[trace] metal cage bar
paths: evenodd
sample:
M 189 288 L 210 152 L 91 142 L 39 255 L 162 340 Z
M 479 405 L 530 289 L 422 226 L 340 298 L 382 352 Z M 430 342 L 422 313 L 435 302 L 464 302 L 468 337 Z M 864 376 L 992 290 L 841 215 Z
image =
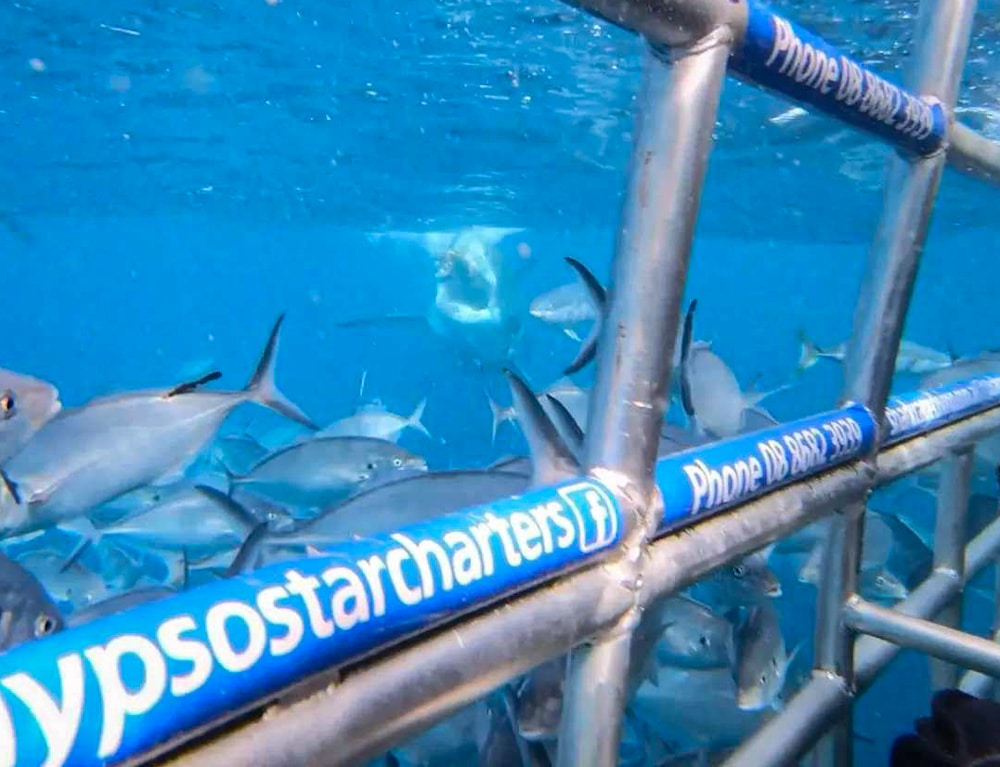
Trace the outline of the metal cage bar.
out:
M 667 400 L 671 364 L 699 200 L 712 139 L 705 126 L 714 124 L 732 38 L 726 28 L 719 28 L 666 61 L 662 53 L 646 50 L 629 181 L 610 290 L 610 300 L 598 349 L 598 368 L 590 409 L 586 441 L 588 471 L 604 478 L 618 493 L 623 506 L 635 515 L 625 540 L 621 564 L 610 576 L 613 589 L 625 582 L 636 588 L 646 539 L 658 528 L 663 504 L 652 477 Z M 571 652 L 559 741 L 558 764 L 566 767 L 582 764 L 612 767 L 617 761 L 630 658 L 631 633 L 639 613 L 632 611 L 613 629 Z
M 987 376 L 886 401 L 888 382 L 933 198 L 944 161 L 992 181 L 1000 177 L 1000 148 L 950 119 L 974 3 L 962 0 L 923 16 L 915 91 L 905 90 L 754 1 L 737 0 L 577 0 L 574 4 L 643 35 L 664 60 L 650 56 L 646 84 L 662 82 L 662 92 L 645 97 L 646 118 L 674 100 L 682 119 L 672 124 L 656 116 L 649 156 L 636 152 L 612 285 L 611 315 L 600 350 L 598 390 L 588 446 L 591 475 L 332 549 L 323 556 L 288 562 L 146 605 L 28 644 L 0 656 L 0 763 L 93 765 L 169 756 L 178 764 L 353 764 L 428 726 L 502 682 L 596 637 L 599 647 L 575 666 L 565 724 L 569 733 L 585 733 L 589 747 L 564 752 L 563 764 L 607 762 L 618 726 L 588 735 L 582 692 L 587 681 L 620 682 L 632 618 L 654 599 L 683 588 L 720 565 L 801 528 L 835 509 L 849 509 L 826 566 L 839 574 L 824 619 L 824 665 L 776 718 L 735 752 L 730 764 L 780 765 L 804 754 L 900 649 L 870 635 L 857 640 L 852 654 L 843 598 L 853 597 L 853 556 L 834 555 L 860 539 L 863 500 L 873 485 L 929 464 L 1000 429 L 1000 376 Z M 730 73 L 836 117 L 895 146 L 909 158 L 890 161 L 892 196 L 873 251 L 871 288 L 860 301 L 856 323 L 871 346 L 855 345 L 848 362 L 845 408 L 668 457 L 655 465 L 656 493 L 649 483 L 650 425 L 662 416 L 670 357 L 704 161 L 725 64 Z M 999 520 L 966 546 L 964 568 L 944 560 L 896 611 L 927 619 L 958 597 L 963 582 L 998 554 Z M 636 171 L 659 153 L 676 161 L 677 183 L 650 175 L 643 186 Z M 241 652 L 226 643 L 225 622 L 242 620 L 252 640 Z M 615 291 L 647 290 L 644 279 L 668 296 L 658 308 L 648 299 L 616 300 Z M 127 684 L 116 664 L 130 654 L 146 671 L 138 688 Z M 457 539 L 478 567 L 461 570 L 446 555 Z M 804 444 L 821 445 L 807 466 L 793 460 Z M 650 192 L 661 219 L 639 215 Z M 617 693 L 603 711 L 616 721 Z M 919 624 L 928 636 L 958 636 Z M 608 587 L 623 574 L 628 587 Z M 655 534 L 647 550 L 636 544 Z
M 938 498 L 934 539 L 934 569 L 944 574 L 953 576 L 960 585 L 958 597 L 943 609 L 936 619 L 944 625 L 957 628 L 961 622 L 962 595 L 964 588 L 964 550 L 968 535 L 967 521 L 973 461 L 972 450 L 964 450 L 947 459 Z M 931 688 L 937 690 L 955 687 L 958 683 L 959 669 L 952 664 L 931 658 Z

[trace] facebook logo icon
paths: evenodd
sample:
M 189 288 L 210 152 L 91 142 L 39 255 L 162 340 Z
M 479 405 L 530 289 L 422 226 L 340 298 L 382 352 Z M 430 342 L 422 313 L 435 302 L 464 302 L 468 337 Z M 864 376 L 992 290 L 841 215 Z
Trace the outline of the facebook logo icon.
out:
M 593 480 L 587 480 L 557 489 L 559 493 L 577 520 L 579 549 L 583 553 L 605 548 L 617 540 L 619 532 L 619 514 L 617 506 L 608 490 Z

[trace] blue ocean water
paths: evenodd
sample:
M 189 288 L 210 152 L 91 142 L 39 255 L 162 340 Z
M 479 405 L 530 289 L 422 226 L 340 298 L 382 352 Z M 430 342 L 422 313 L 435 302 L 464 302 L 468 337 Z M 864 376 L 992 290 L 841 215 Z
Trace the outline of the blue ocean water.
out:
M 506 424 L 492 445 L 486 391 L 503 404 L 510 402 L 501 377 L 481 371 L 430 331 L 406 324 L 344 329 L 337 323 L 365 316 L 424 313 L 434 297 L 433 260 L 417 243 L 372 234 L 455 230 L 473 225 L 520 228 L 499 245 L 505 256 L 531 262 L 518 291 L 527 299 L 572 279 L 563 257 L 576 256 L 607 280 L 626 174 L 641 47 L 637 39 L 558 2 L 430 0 L 355 2 L 199 0 L 80 3 L 18 0 L 0 5 L 0 262 L 3 266 L 5 335 L 0 365 L 54 382 L 67 407 L 112 391 L 166 386 L 218 368 L 227 388 L 245 384 L 275 317 L 286 311 L 277 376 L 283 391 L 322 425 L 354 412 L 363 372 L 367 392 L 401 414 L 428 398 L 424 422 L 433 438 L 407 434 L 402 440 L 437 468 L 483 464 L 525 448 L 520 433 Z M 700 213 L 687 294 L 699 302 L 698 336 L 710 340 L 745 385 L 759 375 L 762 389 L 793 381 L 800 330 L 829 347 L 847 338 L 867 250 L 877 225 L 886 148 L 821 116 L 773 121 L 792 105 L 731 79 L 726 87 Z M 907 339 L 962 355 L 1000 346 L 992 251 L 997 235 L 991 189 L 949 170 L 944 179 L 906 330 Z M 886 74 L 900 77 L 910 52 L 916 1 L 822 3 L 788 0 L 775 7 Z M 928 709 L 926 661 L 906 652 L 860 704 L 856 718 L 858 764 L 884 764 L 889 742 Z M 959 118 L 993 137 L 1000 137 L 996 52 L 1000 3 L 981 1 L 963 82 Z M 537 389 L 558 379 L 578 345 L 557 330 L 526 315 L 515 365 Z M 840 367 L 819 365 L 767 403 L 775 417 L 786 420 L 833 406 L 840 386 Z M 784 575 L 787 646 L 806 641 L 796 668 L 809 668 L 815 589 Z M 991 617 L 988 603 L 971 598 L 966 617 L 983 632 Z

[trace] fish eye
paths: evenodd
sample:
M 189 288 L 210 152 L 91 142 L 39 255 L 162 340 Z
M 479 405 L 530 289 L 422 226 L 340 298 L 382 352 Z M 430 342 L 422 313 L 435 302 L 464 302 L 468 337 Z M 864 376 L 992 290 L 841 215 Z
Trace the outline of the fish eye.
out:
M 875 584 L 881 587 L 886 585 L 886 579 L 881 575 L 875 577 Z
M 709 641 L 707 637 L 703 635 L 701 635 L 698 639 L 700 645 L 704 647 L 710 646 L 709 645 Z
M 738 565 L 734 565 L 731 569 L 732 574 L 737 578 L 744 578 L 746 571 L 745 565 L 739 564 Z
M 760 680 L 759 680 L 762 685 L 766 684 L 767 680 L 767 675 L 763 673 L 760 677 Z
M 0 408 L 7 417 L 15 410 L 15 398 L 14 393 L 10 390 L 5 390 L 0 397 Z
M 370 471 L 374 471 L 376 468 L 376 464 L 372 461 L 371 461 L 367 463 L 366 468 Z
M 54 619 L 50 615 L 41 614 L 36 618 L 35 625 L 35 633 L 36 637 L 41 637 L 50 634 L 55 630 L 56 626 Z
M 393 465 L 396 467 L 401 467 L 403 462 L 401 458 L 397 457 L 393 459 Z

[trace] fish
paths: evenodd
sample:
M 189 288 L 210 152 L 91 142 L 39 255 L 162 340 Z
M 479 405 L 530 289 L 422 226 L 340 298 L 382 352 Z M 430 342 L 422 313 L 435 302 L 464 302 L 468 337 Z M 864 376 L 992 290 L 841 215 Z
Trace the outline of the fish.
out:
M 516 688 L 513 720 L 520 737 L 530 742 L 537 742 L 554 739 L 557 735 L 562 713 L 563 693 L 568 664 L 568 656 L 562 654 L 539 665 L 526 674 Z
M 586 286 L 578 281 L 559 286 L 536 297 L 529 306 L 529 314 L 545 323 L 557 326 L 571 339 L 578 343 L 583 343 L 574 326 L 596 320 L 598 310 Z
M 682 406 L 696 434 L 722 439 L 775 423 L 773 417 L 758 406 L 761 401 L 788 388 L 791 384 L 785 384 L 768 391 L 757 391 L 754 385 L 744 391 L 734 373 L 725 361 L 713 351 L 709 343 L 693 341 L 692 326 L 696 303 L 695 299 L 689 305 L 682 328 L 679 374 Z
M 966 379 L 983 375 L 994 375 L 1000 373 L 1000 349 L 984 351 L 970 356 L 955 358 L 951 365 L 939 370 L 934 370 L 921 377 L 917 389 L 922 390 L 927 390 Z
M 294 505 L 313 507 L 328 505 L 345 498 L 362 484 L 381 474 L 398 470 L 426 471 L 427 465 L 425 459 L 400 447 L 393 442 L 371 437 L 317 436 L 271 453 L 254 466 L 248 473 L 230 477 L 232 487 L 250 490 L 256 494 Z
M 551 763 L 544 746 L 523 739 L 519 734 L 514 724 L 516 702 L 512 692 L 506 685 L 487 696 L 485 705 L 486 725 L 486 733 L 479 746 L 477 767 L 548 767 Z
M 0 368 L 0 465 L 20 450 L 40 428 L 60 411 L 62 406 L 57 388 L 51 384 L 31 376 Z
M 664 622 L 665 626 L 656 648 L 656 658 L 660 664 L 689 669 L 701 669 L 728 668 L 732 663 L 734 650 L 733 643 L 733 626 L 731 622 L 717 613 L 709 606 L 680 594 L 669 599 L 664 609 Z
M 683 427 L 672 423 L 664 423 L 659 440 L 658 457 L 660 458 L 710 442 L 711 438 L 705 435 L 698 435 Z
M 27 570 L 44 585 L 45 591 L 62 611 L 81 608 L 105 598 L 112 592 L 102 575 L 84 566 L 79 561 L 71 561 L 63 554 L 56 550 L 47 548 L 40 548 L 20 554 L 14 558 L 19 565 Z
M 364 437 L 396 443 L 406 429 L 414 429 L 430 439 L 431 435 L 422 421 L 427 401 L 425 397 L 417 405 L 412 413 L 406 417 L 398 415 L 387 410 L 378 402 L 360 406 L 353 415 L 341 419 L 329 425 L 318 432 L 317 437 Z
M 701 748 L 716 749 L 736 746 L 761 725 L 777 713 L 773 708 L 765 708 L 752 711 L 740 709 L 736 704 L 737 692 L 732 669 L 692 670 L 665 666 L 657 669 L 655 683 L 651 680 L 640 687 L 630 706 L 631 712 L 661 739 L 674 745 L 676 750 Z
M 26 642 L 59 632 L 65 625 L 61 613 L 37 578 L 26 569 L 4 554 L 0 554 L 0 652 L 4 652 Z
M 788 669 L 799 648 L 787 655 L 777 610 L 770 603 L 762 602 L 748 608 L 745 615 L 738 623 L 734 632 L 735 662 L 733 673 L 737 688 L 737 706 L 743 711 L 755 711 L 766 708 L 778 708 Z
M 656 678 L 656 661 L 660 659 L 661 648 L 677 659 L 683 656 L 688 664 L 713 667 L 714 656 L 721 652 L 723 656 L 722 666 L 729 666 L 732 653 L 732 629 L 724 619 L 716 618 L 726 626 L 709 625 L 709 620 L 698 609 L 701 605 L 681 596 L 666 596 L 654 600 L 644 611 L 632 635 L 629 647 L 630 658 L 625 690 L 626 700 L 630 699 L 645 681 Z M 515 719 L 520 736 L 531 742 L 556 739 L 562 714 L 564 685 L 568 667 L 568 656 L 559 656 L 536 667 L 523 679 L 516 692 Z
M 730 366 L 704 342 L 697 342 L 692 344 L 682 369 L 682 375 L 687 383 L 683 384 L 690 397 L 684 407 L 696 433 L 703 434 L 719 439 L 725 438 L 776 423 L 770 414 L 757 408 L 760 402 L 773 395 L 788 388 L 788 383 L 767 391 L 757 391 L 753 385 L 744 392 Z
M 314 518 L 288 531 L 269 531 L 263 525 L 247 538 L 235 559 L 230 575 L 258 567 L 265 548 L 277 546 L 328 545 L 335 542 L 370 537 L 454 511 L 491 502 L 501 498 L 523 494 L 531 481 L 523 474 L 484 470 L 450 470 L 432 472 L 409 477 L 356 494 L 345 501 L 322 511 Z
M 563 377 L 536 395 L 550 418 L 556 418 L 552 405 L 547 398 L 551 397 L 559 402 L 577 424 L 583 424 L 587 422 L 589 405 L 589 392 L 577 386 L 567 377 Z M 492 441 L 495 442 L 496 434 L 501 424 L 508 421 L 516 423 L 517 415 L 517 410 L 514 404 L 502 408 L 487 392 L 486 394 L 492 416 Z
M 210 462 L 221 467 L 225 473 L 240 474 L 248 471 L 268 454 L 268 448 L 249 435 L 231 435 L 217 439 L 212 446 L 210 453 Z
M 722 611 L 727 611 L 732 608 L 757 603 L 761 601 L 780 597 L 783 592 L 780 580 L 768 564 L 769 557 L 774 548 L 774 543 L 763 549 L 716 569 L 689 589 L 689 595 Z
M 98 397 L 83 406 L 62 411 L 44 425 L 20 451 L 2 466 L 6 489 L 0 498 L 0 535 L 24 534 L 79 515 L 130 491 L 157 482 L 164 482 L 181 473 L 215 434 L 226 417 L 236 406 L 250 402 L 258 403 L 315 430 L 315 424 L 275 386 L 274 367 L 279 334 L 284 314 L 275 323 L 248 386 L 240 391 L 208 391 L 191 387 L 192 381 L 168 389 L 137 391 Z
M 486 470 L 497 471 L 502 471 L 508 473 L 521 473 L 529 477 L 531 473 L 531 459 L 527 456 L 505 456 L 489 465 Z
M 954 355 L 949 352 L 944 352 L 904 339 L 900 343 L 895 365 L 895 373 L 922 375 L 951 368 L 956 362 Z M 800 357 L 796 367 L 799 373 L 813 366 L 821 359 L 827 359 L 838 362 L 843 362 L 846 354 L 846 341 L 828 349 L 821 348 L 808 338 L 801 330 L 799 334 L 800 348 Z
M 182 552 L 192 557 L 239 547 L 259 522 L 254 515 L 246 513 L 243 506 L 233 502 L 226 494 L 209 487 L 185 483 L 175 488 L 157 505 L 97 530 L 97 535 L 104 539 L 122 538 L 143 546 Z
M 97 619 L 122 612 L 140 605 L 172 596 L 179 592 L 174 589 L 162 586 L 150 586 L 132 590 L 112 596 L 88 606 L 75 612 L 66 619 L 66 626 L 75 627 L 83 625 Z

